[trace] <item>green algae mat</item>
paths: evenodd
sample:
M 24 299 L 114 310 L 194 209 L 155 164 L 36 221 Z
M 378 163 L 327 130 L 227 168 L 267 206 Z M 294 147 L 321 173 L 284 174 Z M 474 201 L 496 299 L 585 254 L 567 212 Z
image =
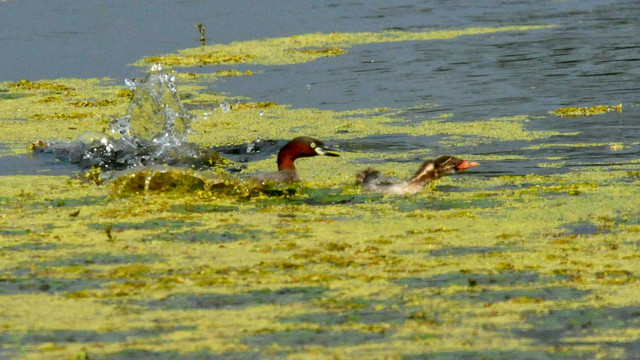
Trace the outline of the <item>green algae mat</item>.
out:
M 97 185 L 84 176 L 0 176 L 0 358 L 67 359 L 504 359 L 630 358 L 640 349 L 640 251 L 640 174 L 637 164 L 571 168 L 564 174 L 491 177 L 468 173 L 439 180 L 435 186 L 413 197 L 366 194 L 354 185 L 356 171 L 388 157 L 409 159 L 435 156 L 426 149 L 419 153 L 342 152 L 341 158 L 300 159 L 297 163 L 304 183 L 275 195 L 240 196 L 211 187 L 184 187 L 123 193 L 116 182 Z M 536 146 L 535 141 L 563 134 L 529 129 L 536 118 L 526 114 L 505 118 L 478 119 L 460 124 L 454 114 L 440 115 L 417 124 L 403 121 L 403 109 L 362 109 L 345 112 L 298 109 L 272 103 L 258 103 L 208 91 L 205 84 L 225 74 L 178 73 L 179 91 L 185 104 L 198 116 L 189 139 L 203 146 L 243 143 L 259 137 L 285 139 L 308 134 L 330 142 L 384 134 L 433 136 L 443 143 L 480 144 L 521 141 L 524 148 Z M 53 138 L 71 140 L 86 131 L 106 131 L 109 121 L 126 113 L 130 94 L 108 79 L 61 79 L 0 84 L 0 131 L 3 135 L 3 155 L 27 154 L 29 143 Z M 262 41 L 274 54 L 261 53 L 248 58 L 274 62 L 278 52 L 300 56 L 340 56 L 340 49 L 382 38 L 369 34 L 357 42 L 354 34 L 335 40 L 310 41 L 304 36 L 290 38 L 296 47 L 287 52 L 284 39 Z M 418 162 L 378 164 L 379 169 L 401 178 L 411 175 Z M 246 172 L 274 170 L 275 158 L 250 163 Z M 473 161 L 515 161 L 518 156 L 491 157 L 456 154 Z M 249 45 L 229 44 L 228 58 L 242 55 L 242 48 L 259 49 L 260 41 Z M 476 30 L 460 30 L 444 39 L 489 33 Z M 436 37 L 406 38 L 393 34 L 395 41 L 426 41 Z M 536 31 L 532 29 L 499 28 L 503 31 Z M 234 74 L 260 77 L 255 71 Z M 211 53 L 225 53 L 222 44 Z M 233 102 L 225 112 L 218 105 Z

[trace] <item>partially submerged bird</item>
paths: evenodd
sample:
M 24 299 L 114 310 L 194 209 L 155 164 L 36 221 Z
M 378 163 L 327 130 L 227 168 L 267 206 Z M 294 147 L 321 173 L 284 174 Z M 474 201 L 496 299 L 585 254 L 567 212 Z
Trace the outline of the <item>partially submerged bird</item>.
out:
M 302 157 L 311 157 L 319 155 L 336 157 L 338 154 L 332 151 L 321 141 L 312 137 L 302 136 L 293 139 L 283 146 L 280 150 L 277 157 L 278 171 L 269 173 L 259 174 L 251 177 L 252 179 L 260 181 L 272 181 L 278 183 L 290 183 L 300 181 L 294 163 L 295 160 Z
M 409 180 L 395 183 L 391 181 L 384 179 L 380 176 L 380 172 L 369 168 L 358 174 L 356 178 L 357 182 L 362 185 L 365 190 L 373 191 L 381 193 L 398 195 L 409 194 L 414 194 L 423 190 L 427 183 L 444 176 L 453 174 L 459 171 L 478 166 L 479 163 L 464 160 L 451 156 L 442 156 L 432 160 L 427 160 Z

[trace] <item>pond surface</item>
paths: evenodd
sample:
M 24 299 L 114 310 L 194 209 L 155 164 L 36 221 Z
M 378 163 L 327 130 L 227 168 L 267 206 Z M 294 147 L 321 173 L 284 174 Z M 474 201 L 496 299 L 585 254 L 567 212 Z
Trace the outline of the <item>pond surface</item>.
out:
M 640 254 L 639 88 L 640 72 L 640 8 L 636 1 L 268 1 L 60 1 L 0 0 L 0 173 L 0 358 L 44 359 L 379 359 L 511 359 L 636 358 L 640 347 Z M 276 149 L 294 136 L 313 135 L 342 150 L 341 157 L 299 160 L 302 186 L 253 196 L 232 184 L 225 193 L 223 183 L 188 171 L 173 171 L 173 191 L 151 186 L 151 174 L 100 185 L 97 170 L 78 177 L 78 166 L 26 148 L 35 141 L 57 139 L 62 146 L 79 136 L 116 154 L 113 139 L 103 136 L 111 120 L 167 108 L 169 98 L 195 116 L 187 144 L 215 150 L 234 160 L 240 174 L 273 170 Z M 205 24 L 208 49 L 226 54 L 236 41 L 255 46 L 242 54 L 297 54 L 283 61 L 177 68 L 176 92 L 134 113 L 130 100 L 150 97 L 126 91 L 125 78 L 145 78 L 151 66 L 130 65 L 146 57 L 201 50 L 196 24 Z M 426 159 L 450 153 L 481 164 L 410 197 L 370 194 L 354 185 L 354 174 L 370 165 L 391 176 L 404 177 Z M 559 108 L 620 105 L 622 109 L 591 116 L 561 117 L 549 113 Z M 440 35 L 418 41 L 396 41 L 384 31 Z M 297 63 L 288 59 L 328 49 L 338 52 Z M 336 45 L 308 34 L 335 32 Z M 215 76 L 220 69 L 252 72 L 232 77 Z M 291 39 L 312 45 L 274 47 Z M 139 82 L 136 89 L 156 90 Z M 37 142 L 34 149 L 52 145 Z
M 118 81 L 143 74 L 143 69 L 127 65 L 141 58 L 197 46 L 200 38 L 194 24 L 205 24 L 208 44 L 318 32 L 356 32 L 389 30 L 420 31 L 513 25 L 554 25 L 554 28 L 531 31 L 514 31 L 433 41 L 409 41 L 353 46 L 346 54 L 295 65 L 269 66 L 233 66 L 241 70 L 249 68 L 260 75 L 227 78 L 212 85 L 212 90 L 250 98 L 254 101 L 270 101 L 294 107 L 339 110 L 384 107 L 407 109 L 399 116 L 405 121 L 417 123 L 441 114 L 451 114 L 451 121 L 462 122 L 517 115 L 539 116 L 526 125 L 531 130 L 552 130 L 570 134 L 547 138 L 534 142 L 504 142 L 474 146 L 446 146 L 426 138 L 381 135 L 352 142 L 337 142 L 346 150 L 406 151 L 429 149 L 435 154 L 458 153 L 492 156 L 522 156 L 522 160 L 490 163 L 478 172 L 490 175 L 564 172 L 574 166 L 598 166 L 611 163 L 623 163 L 638 157 L 640 60 L 640 27 L 636 26 L 640 8 L 633 0 L 608 2 L 594 1 L 515 1 L 440 2 L 436 1 L 357 2 L 311 1 L 293 5 L 285 0 L 266 3 L 242 1 L 223 3 L 200 1 L 163 1 L 151 7 L 142 2 L 53 2 L 9 1 L 0 3 L 0 45 L 9 56 L 0 58 L 0 81 L 51 79 L 63 77 L 111 77 Z M 623 110 L 593 117 L 561 118 L 547 114 L 557 108 L 616 104 L 623 103 Z

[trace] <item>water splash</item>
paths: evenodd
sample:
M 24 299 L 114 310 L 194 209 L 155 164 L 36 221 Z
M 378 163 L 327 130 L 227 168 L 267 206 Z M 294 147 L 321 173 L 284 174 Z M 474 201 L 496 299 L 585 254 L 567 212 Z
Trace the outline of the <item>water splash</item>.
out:
M 186 141 L 186 137 L 191 129 L 190 124 L 196 118 L 185 110 L 179 99 L 175 84 L 175 76 L 163 70 L 160 65 L 154 65 L 147 77 L 139 81 L 134 79 L 125 81 L 133 95 L 128 110 L 128 114 L 122 118 L 112 121 L 111 126 L 112 132 L 120 134 L 125 140 L 136 146 L 149 146 L 148 141 L 157 146 L 160 152 L 167 148 L 177 147 Z
M 88 132 L 80 135 L 73 141 L 52 140 L 47 143 L 39 142 L 33 145 L 34 151 L 53 153 L 56 157 L 79 165 L 84 168 L 99 167 L 105 170 L 120 170 L 133 167 L 160 164 L 186 166 L 194 168 L 210 167 L 225 162 L 223 158 L 211 148 L 202 148 L 195 144 L 186 141 L 186 137 L 191 131 L 191 122 L 196 119 L 182 106 L 175 84 L 175 76 L 171 73 L 163 70 L 160 65 L 154 65 L 147 76 L 143 80 L 128 79 L 124 81 L 133 94 L 127 113 L 124 117 L 112 120 L 110 127 L 115 136 L 99 132 Z
M 219 104 L 219 109 L 224 113 L 225 113 L 229 112 L 231 108 L 230 106 L 231 105 L 226 102 Z
M 48 143 L 40 142 L 33 144 L 34 152 L 50 153 L 55 155 L 56 158 L 78 165 L 82 168 L 100 167 L 105 170 L 111 170 L 122 169 L 140 164 L 136 157 L 137 149 L 129 143 L 120 139 L 115 139 L 109 135 L 101 132 L 92 131 L 81 134 L 73 141 L 50 140 Z

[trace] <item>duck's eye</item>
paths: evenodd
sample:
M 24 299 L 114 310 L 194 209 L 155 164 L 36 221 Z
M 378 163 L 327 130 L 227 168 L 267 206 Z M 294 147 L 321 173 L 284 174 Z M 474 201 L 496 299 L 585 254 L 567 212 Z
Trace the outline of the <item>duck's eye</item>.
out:
M 316 148 L 316 144 L 312 142 L 310 145 L 311 148 L 314 149 Z

